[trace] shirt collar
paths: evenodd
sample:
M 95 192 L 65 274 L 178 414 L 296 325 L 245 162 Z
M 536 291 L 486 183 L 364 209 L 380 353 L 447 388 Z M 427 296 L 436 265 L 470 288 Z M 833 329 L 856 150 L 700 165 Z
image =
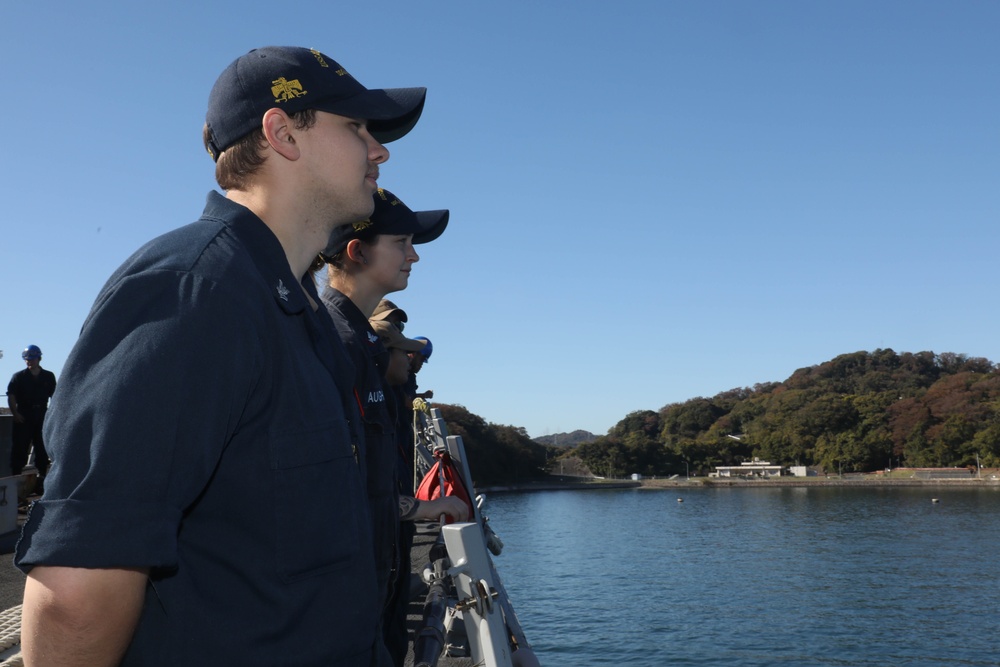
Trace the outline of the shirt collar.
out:
M 322 294 L 322 300 L 325 305 L 331 306 L 340 312 L 349 323 L 354 327 L 361 325 L 368 325 L 367 319 L 354 302 L 347 296 L 335 288 L 328 285 L 324 287 Z
M 218 192 L 213 191 L 208 194 L 204 215 L 218 219 L 229 228 L 234 237 L 244 246 L 261 275 L 268 285 L 277 304 L 288 314 L 298 314 L 310 306 L 304 292 L 295 286 L 299 282 L 314 300 L 320 300 L 310 272 L 300 279 L 293 276 L 284 249 L 270 228 L 255 214 L 244 206 L 226 198 Z

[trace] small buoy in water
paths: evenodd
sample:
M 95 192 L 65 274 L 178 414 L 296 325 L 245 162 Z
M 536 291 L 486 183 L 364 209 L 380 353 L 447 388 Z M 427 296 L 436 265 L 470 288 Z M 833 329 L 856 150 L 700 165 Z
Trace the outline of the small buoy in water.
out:
M 677 502 L 681 503 L 683 502 L 683 498 L 679 498 L 678 497 Z
M 931 501 L 933 503 L 939 503 L 939 499 L 937 498 L 932 498 Z

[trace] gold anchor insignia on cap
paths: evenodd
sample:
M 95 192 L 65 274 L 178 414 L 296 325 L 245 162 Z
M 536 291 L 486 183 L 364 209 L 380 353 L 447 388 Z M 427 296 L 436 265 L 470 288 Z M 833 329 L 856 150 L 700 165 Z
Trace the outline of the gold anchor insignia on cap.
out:
M 359 232 L 371 227 L 373 224 L 369 218 L 364 220 L 360 221 L 353 224 L 353 228 L 355 232 Z
M 298 79 L 294 79 L 290 81 L 286 80 L 284 76 L 272 81 L 272 86 L 271 91 L 277 103 L 283 102 L 306 95 L 307 91 L 303 89 L 302 85 Z

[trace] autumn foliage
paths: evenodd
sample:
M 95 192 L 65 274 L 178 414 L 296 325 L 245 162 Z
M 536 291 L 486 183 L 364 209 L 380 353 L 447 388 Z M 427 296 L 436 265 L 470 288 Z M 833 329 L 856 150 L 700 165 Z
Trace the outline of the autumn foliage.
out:
M 1000 369 L 989 360 L 951 353 L 900 353 L 881 349 L 842 355 L 820 365 L 801 369 L 783 382 L 760 384 L 666 406 L 657 411 L 637 411 L 628 415 L 605 435 L 572 450 L 598 475 L 615 477 L 637 472 L 646 475 L 705 474 L 719 465 L 736 465 L 755 456 L 782 465 L 804 465 L 845 472 L 869 471 L 889 467 L 933 467 L 976 466 L 1000 467 Z
M 518 484 L 545 477 L 553 455 L 553 448 L 536 443 L 529 438 L 524 428 L 489 423 L 460 405 L 435 404 L 441 411 L 450 435 L 461 436 L 474 482 L 478 484 Z

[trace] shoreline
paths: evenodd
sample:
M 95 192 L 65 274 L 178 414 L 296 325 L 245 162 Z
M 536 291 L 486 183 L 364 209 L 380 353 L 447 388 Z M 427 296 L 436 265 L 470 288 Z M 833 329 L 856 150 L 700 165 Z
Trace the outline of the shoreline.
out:
M 569 490 L 602 490 L 632 488 L 655 489 L 698 488 L 832 487 L 855 487 L 882 488 L 903 487 L 1000 488 L 1000 479 L 982 478 L 954 479 L 920 479 L 909 477 L 889 478 L 872 475 L 846 475 L 842 477 L 783 477 L 776 479 L 753 479 L 700 477 L 668 479 L 610 480 L 579 478 L 548 479 L 512 484 L 499 484 L 484 486 L 477 490 L 481 493 L 508 493 Z
M 866 487 L 871 488 L 916 487 L 983 488 L 1000 488 L 1000 480 L 992 479 L 949 479 L 877 478 L 873 477 L 849 478 L 828 477 L 830 478 L 806 478 L 754 479 L 694 478 L 687 480 L 644 480 L 640 483 L 645 488 L 674 488 L 679 487 L 690 488 L 694 487 L 711 488 L 802 487 Z

